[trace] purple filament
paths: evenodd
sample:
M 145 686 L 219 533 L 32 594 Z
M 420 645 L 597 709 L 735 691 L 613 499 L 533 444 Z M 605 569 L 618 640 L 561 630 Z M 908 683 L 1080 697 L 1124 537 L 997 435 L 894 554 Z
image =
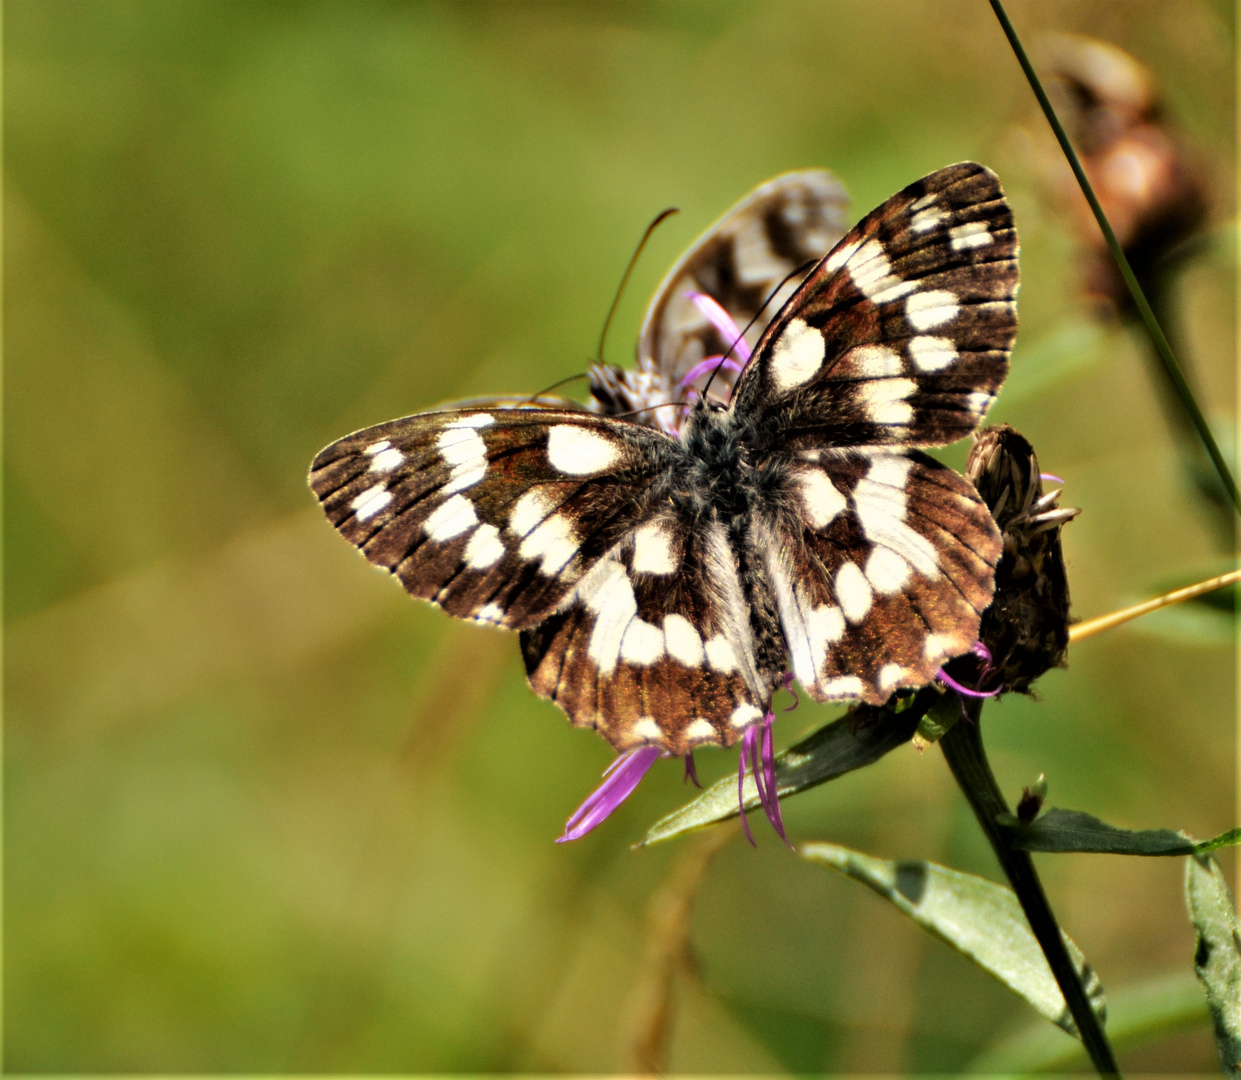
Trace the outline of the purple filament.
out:
M 988 698 L 998 695 L 1003 688 L 999 687 L 990 691 L 979 691 L 966 687 L 950 676 L 941 668 L 936 677 L 942 682 L 961 695 L 976 698 Z
M 739 762 L 738 791 L 740 814 L 747 838 L 752 846 L 757 846 L 749 826 L 745 805 L 744 784 L 748 764 L 752 772 L 761 805 L 772 826 L 783 841 L 791 847 L 783 823 L 777 792 L 774 763 L 774 743 L 771 726 L 776 716 L 769 710 L 760 724 L 746 728 Z
M 684 781 L 692 781 L 696 787 L 701 788 L 701 784 L 697 775 L 692 751 L 685 755 L 684 760 Z
M 659 747 L 643 746 L 629 751 L 617 758 L 604 773 L 604 782 L 592 792 L 567 822 L 564 834 L 555 841 L 561 843 L 581 838 L 599 825 L 624 802 L 662 752 Z
M 798 707 L 800 702 L 799 696 L 793 686 L 794 677 L 794 672 L 786 672 L 782 677 L 784 687 L 794 698 L 793 704 L 785 708 L 784 711 L 792 711 Z
M 1040 479 L 1044 481 L 1049 481 L 1062 484 L 1065 483 L 1064 479 L 1054 474 L 1046 473 L 1040 473 Z

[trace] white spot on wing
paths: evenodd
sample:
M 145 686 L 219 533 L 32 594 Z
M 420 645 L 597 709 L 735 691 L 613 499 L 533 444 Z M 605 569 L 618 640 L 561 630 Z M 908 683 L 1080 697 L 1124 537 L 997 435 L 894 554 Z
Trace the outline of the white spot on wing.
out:
M 890 263 L 880 242 L 872 237 L 863 244 L 849 264 L 849 274 L 855 286 L 869 299 L 876 303 L 887 303 L 915 291 L 915 284 L 891 274 Z
M 504 618 L 504 610 L 494 603 L 489 603 L 477 612 L 474 616 L 474 621 L 492 624 L 500 624 Z
M 968 404 L 971 411 L 976 415 L 980 417 L 987 411 L 993 399 L 993 395 L 989 393 L 981 391 L 977 391 L 968 395 Z
M 855 510 L 866 537 L 875 544 L 889 548 L 909 563 L 918 572 L 929 578 L 938 577 L 938 564 L 935 549 L 929 540 L 906 524 L 906 484 L 913 460 L 898 454 L 874 454 L 868 473 L 859 480 L 852 494 Z
M 540 559 L 540 572 L 550 577 L 558 573 L 573 559 L 578 549 L 578 543 L 573 531 L 571 520 L 565 514 L 553 513 L 523 539 L 518 552 L 524 559 Z
M 590 428 L 567 424 L 559 424 L 549 430 L 547 455 L 550 464 L 562 473 L 578 476 L 592 475 L 608 470 L 621 460 L 621 450 L 615 440 Z
M 771 364 L 772 377 L 777 387 L 782 390 L 789 390 L 810 380 L 818 371 L 822 365 L 825 353 L 824 340 L 821 333 L 800 319 L 792 319 L 778 339 L 772 351 Z
M 794 475 L 794 480 L 797 486 L 807 520 L 814 529 L 822 530 L 840 513 L 845 510 L 848 504 L 845 496 L 841 494 L 822 469 L 800 469 Z
M 861 241 L 854 241 L 838 247 L 829 254 L 825 261 L 825 268 L 830 273 L 837 271 L 858 249 L 861 245 Z
M 386 488 L 385 484 L 381 483 L 369 488 L 353 499 L 350 505 L 358 521 L 365 521 L 377 513 L 392 501 L 393 496 Z
M 363 451 L 364 455 L 373 456 L 381 453 L 391 445 L 390 441 L 385 439 L 367 446 Z
M 664 635 L 660 628 L 635 617 L 628 625 L 621 642 L 620 657 L 627 662 L 644 665 L 652 664 L 663 656 L 665 644 Z
M 609 675 L 617 665 L 625 632 L 637 611 L 636 599 L 624 565 L 610 556 L 601 561 L 579 584 L 576 595 L 596 617 L 587 647 L 587 655 L 598 667 L 601 675 Z
M 914 380 L 903 378 L 890 378 L 859 384 L 857 392 L 859 401 L 864 408 L 870 421 L 877 424 L 908 425 L 913 417 L 913 407 L 906 399 L 918 388 Z
M 492 566 L 502 558 L 506 550 L 504 543 L 499 538 L 499 530 L 492 524 L 486 523 L 481 525 L 469 540 L 464 553 L 464 560 L 471 569 L 480 570 Z
M 882 595 L 891 595 L 900 591 L 911 577 L 912 567 L 900 554 L 888 547 L 877 544 L 868 558 L 865 569 L 865 575 L 876 592 Z
M 386 448 L 374 454 L 369 470 L 375 472 L 387 472 L 399 466 L 405 460 L 402 452 L 395 448 Z
M 531 533 L 550 515 L 555 511 L 556 505 L 542 488 L 534 487 L 525 492 L 515 503 L 510 512 L 508 528 L 515 534 L 523 537 Z
M 437 438 L 437 448 L 451 469 L 450 478 L 442 489 L 442 494 L 450 494 L 467 489 L 481 481 L 485 475 L 487 467 L 486 446 L 477 429 L 493 423 L 492 417 L 487 414 L 475 414 L 459 418 L 447 426 Z
M 820 605 L 806 614 L 805 623 L 817 680 L 817 674 L 823 669 L 829 650 L 829 646 L 839 641 L 843 636 L 845 629 L 845 620 L 841 609 L 833 605 Z
M 719 741 L 715 729 L 711 722 L 700 717 L 695 719 L 684 729 L 683 736 L 686 741 L 693 743 L 700 743 L 708 741 Z
M 444 542 L 468 531 L 479 523 L 471 502 L 462 495 L 454 495 L 435 509 L 423 523 L 423 527 L 429 538 L 437 542 Z
M 907 347 L 910 356 L 918 369 L 925 372 L 942 370 L 956 361 L 959 355 L 951 339 L 934 336 L 916 336 L 909 340 Z
M 854 562 L 846 561 L 838 568 L 835 579 L 835 590 L 837 599 L 842 610 L 849 622 L 858 623 L 866 616 L 871 607 L 873 599 L 873 591 L 862 572 Z
M 825 698 L 837 700 L 860 697 L 864 690 L 864 685 L 861 679 L 855 676 L 841 676 L 819 683 L 819 690 Z
M 938 200 L 938 192 L 930 192 L 925 194 L 911 204 L 909 209 L 916 212 L 932 205 Z
M 910 221 L 910 229 L 917 234 L 929 231 L 935 228 L 949 216 L 940 208 L 928 206 L 914 213 Z
M 876 685 L 880 691 L 889 691 L 893 689 L 905 678 L 910 674 L 904 667 L 895 663 L 890 663 L 882 667 L 878 673 L 876 680 Z
M 664 636 L 668 655 L 689 667 L 696 667 L 702 664 L 704 657 L 704 649 L 702 639 L 693 625 L 683 616 L 674 613 L 664 616 Z
M 994 239 L 986 227 L 986 223 L 981 221 L 973 221 L 951 228 L 949 232 L 952 248 L 957 251 L 966 250 L 990 244 Z
M 660 521 L 653 521 L 642 524 L 634 533 L 634 548 L 632 561 L 634 571 L 662 575 L 674 573 L 678 569 L 679 561 L 672 548 L 672 536 L 666 524 Z
M 732 645 L 723 634 L 718 634 L 705 641 L 704 648 L 709 666 L 714 670 L 721 673 L 730 673 L 738 670 L 738 664 L 737 657 Z
M 729 718 L 730 725 L 735 728 L 744 728 L 762 719 L 763 714 L 755 705 L 748 703 L 742 703 L 735 708 Z
M 906 300 L 906 316 L 910 323 L 919 331 L 929 330 L 949 322 L 956 317 L 960 309 L 954 294 L 945 290 L 931 290 L 924 292 L 915 293 Z
M 644 716 L 634 722 L 631 729 L 634 735 L 648 742 L 663 743 L 664 737 L 656 721 L 648 716 Z
M 874 344 L 868 344 L 853 349 L 848 355 L 847 360 L 860 376 L 877 378 L 899 375 L 903 372 L 903 363 L 898 353 L 886 346 Z

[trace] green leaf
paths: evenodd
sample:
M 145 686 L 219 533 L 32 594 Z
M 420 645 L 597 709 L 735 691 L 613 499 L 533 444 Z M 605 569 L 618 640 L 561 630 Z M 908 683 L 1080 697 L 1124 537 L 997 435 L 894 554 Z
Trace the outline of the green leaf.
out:
M 775 771 L 778 795 L 782 798 L 815 786 L 873 762 L 911 739 L 921 718 L 941 694 L 930 687 L 917 693 L 900 712 L 888 707 L 870 709 L 860 705 L 776 756 Z M 637 847 L 658 843 L 739 815 L 737 780 L 731 775 L 716 782 L 690 802 L 656 822 Z M 747 775 L 744 792 L 746 810 L 757 808 L 761 802 L 752 776 Z
M 800 848 L 804 857 L 824 864 L 872 888 L 925 929 L 957 949 L 1030 1003 L 1039 1013 L 1073 1035 L 1077 1032 L 1060 990 L 1013 891 L 992 881 L 927 862 L 883 860 L 831 843 L 809 843 Z M 1065 935 L 1065 943 L 1097 1016 L 1105 1020 L 1106 1006 L 1101 983 L 1075 944 Z
M 1187 860 L 1186 889 L 1188 910 L 1196 932 L 1195 970 L 1204 987 L 1214 1026 L 1217 1045 L 1226 1075 L 1241 1078 L 1241 932 L 1232 900 L 1219 864 L 1212 856 L 1195 856 Z
M 1199 983 L 1189 971 L 1152 978 L 1108 993 L 1108 1032 L 1109 1043 L 1118 1051 L 1141 1045 L 1159 1037 L 1199 1027 L 1208 1021 L 1208 1012 Z M 969 1072 L 992 1074 L 1023 1075 L 1036 1072 L 1061 1071 L 1089 1066 L 1085 1051 L 1080 1043 L 1039 1021 L 1002 1038 L 969 1063 Z
M 1217 848 L 1241 844 L 1241 828 L 1235 828 L 1207 841 L 1198 841 L 1184 832 L 1165 829 L 1129 830 L 1110 825 L 1084 812 L 1050 808 L 1029 825 L 1009 824 L 1013 847 L 1020 850 L 1062 853 L 1102 853 L 1147 856 L 1178 856 L 1209 853 Z
M 1196 841 L 1183 833 L 1165 829 L 1132 831 L 1109 825 L 1085 812 L 1050 808 L 1029 825 L 1012 828 L 1012 846 L 1021 850 L 1047 852 L 1084 852 L 1155 856 L 1186 855 L 1194 852 Z

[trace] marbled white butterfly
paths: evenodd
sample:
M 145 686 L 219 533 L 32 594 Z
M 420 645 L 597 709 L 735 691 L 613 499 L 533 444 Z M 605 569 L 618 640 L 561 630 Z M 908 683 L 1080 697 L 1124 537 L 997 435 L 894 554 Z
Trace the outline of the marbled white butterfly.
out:
M 494 399 L 424 413 L 367 428 L 334 443 L 315 457 L 309 481 L 331 522 L 375 564 L 392 572 L 411 594 L 433 601 L 452 615 L 522 631 L 522 647 L 532 688 L 560 705 L 575 725 L 595 727 L 619 751 L 649 744 L 681 756 L 702 745 L 732 745 L 765 715 L 789 668 L 814 699 L 883 702 L 898 688 L 928 684 L 945 661 L 970 649 L 991 596 L 1001 542 L 989 512 L 969 482 L 915 448 L 946 444 L 973 432 L 1003 383 L 1016 327 L 1017 237 L 997 177 L 977 164 L 963 163 L 932 173 L 895 195 L 861 221 L 817 264 L 761 334 L 726 406 L 699 396 L 671 434 L 637 417 L 594 413 L 570 401 Z M 671 377 L 653 345 L 650 375 Z

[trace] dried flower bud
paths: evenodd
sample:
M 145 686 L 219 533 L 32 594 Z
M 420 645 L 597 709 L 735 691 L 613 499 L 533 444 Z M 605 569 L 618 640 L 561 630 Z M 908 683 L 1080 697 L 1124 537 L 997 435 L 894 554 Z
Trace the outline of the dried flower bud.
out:
M 1040 774 L 1032 787 L 1023 787 L 1022 795 L 1016 807 L 1016 815 L 1021 824 L 1028 824 L 1033 821 L 1041 810 L 1046 798 L 1048 787 L 1045 774 Z
M 1069 591 L 1060 543 L 1060 527 L 1081 511 L 1056 506 L 1059 490 L 1044 495 L 1038 462 L 1030 443 L 1009 425 L 985 428 L 977 437 L 967 463 L 967 475 L 989 507 L 1003 537 L 1004 550 L 997 568 L 995 598 L 982 617 L 980 640 L 990 654 L 989 668 L 975 657 L 976 677 L 960 679 L 981 689 L 1027 692 L 1031 683 L 1051 667 L 1064 666 L 1068 642 Z M 971 661 L 968 656 L 955 663 Z
M 1164 115 L 1153 76 L 1138 61 L 1111 43 L 1074 35 L 1050 35 L 1041 44 L 1049 70 L 1048 87 L 1102 207 L 1144 291 L 1159 292 L 1162 278 L 1179 247 L 1204 225 L 1208 209 L 1203 170 Z M 1124 311 L 1132 302 L 1093 216 L 1067 167 L 1057 164 L 1054 184 L 1058 200 L 1071 209 L 1089 253 L 1086 271 L 1086 291 L 1091 297 L 1107 301 Z

